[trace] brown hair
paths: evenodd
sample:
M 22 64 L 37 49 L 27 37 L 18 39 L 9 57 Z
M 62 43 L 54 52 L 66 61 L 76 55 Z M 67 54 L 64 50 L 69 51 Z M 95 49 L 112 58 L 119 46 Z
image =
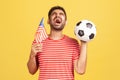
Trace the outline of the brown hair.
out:
M 55 6 L 51 8 L 48 13 L 48 17 L 49 19 L 51 14 L 54 10 L 58 9 L 63 11 L 65 15 L 66 20 L 67 18 L 66 12 L 64 8 L 60 6 Z

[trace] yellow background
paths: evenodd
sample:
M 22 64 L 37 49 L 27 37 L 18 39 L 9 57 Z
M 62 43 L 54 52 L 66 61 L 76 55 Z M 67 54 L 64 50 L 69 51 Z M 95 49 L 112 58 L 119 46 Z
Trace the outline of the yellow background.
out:
M 48 11 L 51 7 L 55 5 L 59 5 L 64 7 L 67 13 L 68 17 L 68 22 L 64 31 L 64 33 L 70 36 L 76 38 L 73 31 L 76 23 L 81 20 L 86 19 L 93 21 L 96 25 L 97 29 L 97 35 L 94 40 L 88 43 L 88 47 L 87 51 L 88 51 L 87 67 L 86 72 L 84 75 L 80 75 L 76 73 L 75 74 L 75 80 L 120 80 L 120 34 L 120 0 L 1 0 L 0 3 L 0 80 L 37 80 L 38 78 L 38 72 L 34 75 L 30 75 L 27 69 L 27 68 L 26 64 L 29 57 L 30 50 L 32 41 L 33 41 L 35 32 L 42 17 L 46 18 L 45 19 L 45 26 L 47 30 L 47 33 L 49 33 L 49 26 L 47 23 L 47 15 Z

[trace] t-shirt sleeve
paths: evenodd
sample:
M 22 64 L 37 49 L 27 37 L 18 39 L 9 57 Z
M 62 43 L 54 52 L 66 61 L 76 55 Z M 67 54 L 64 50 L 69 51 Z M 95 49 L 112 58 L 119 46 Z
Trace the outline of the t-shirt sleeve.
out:
M 77 40 L 75 40 L 74 49 L 73 56 L 73 60 L 79 59 L 80 53 L 80 45 Z

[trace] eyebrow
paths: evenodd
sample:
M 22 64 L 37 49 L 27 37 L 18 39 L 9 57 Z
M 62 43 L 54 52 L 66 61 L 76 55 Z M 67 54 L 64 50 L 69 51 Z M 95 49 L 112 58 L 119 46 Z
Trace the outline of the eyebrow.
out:
M 57 14 L 57 12 L 54 12 L 54 11 L 50 14 L 52 15 L 53 14 Z M 60 12 L 59 14 L 64 14 L 65 16 L 65 13 L 64 12 Z

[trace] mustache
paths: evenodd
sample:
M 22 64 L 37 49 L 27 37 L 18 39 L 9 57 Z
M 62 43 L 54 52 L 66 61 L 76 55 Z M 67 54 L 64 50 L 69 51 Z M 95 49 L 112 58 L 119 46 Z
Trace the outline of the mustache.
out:
M 52 20 L 55 20 L 57 18 L 61 19 L 61 17 L 57 16 Z

